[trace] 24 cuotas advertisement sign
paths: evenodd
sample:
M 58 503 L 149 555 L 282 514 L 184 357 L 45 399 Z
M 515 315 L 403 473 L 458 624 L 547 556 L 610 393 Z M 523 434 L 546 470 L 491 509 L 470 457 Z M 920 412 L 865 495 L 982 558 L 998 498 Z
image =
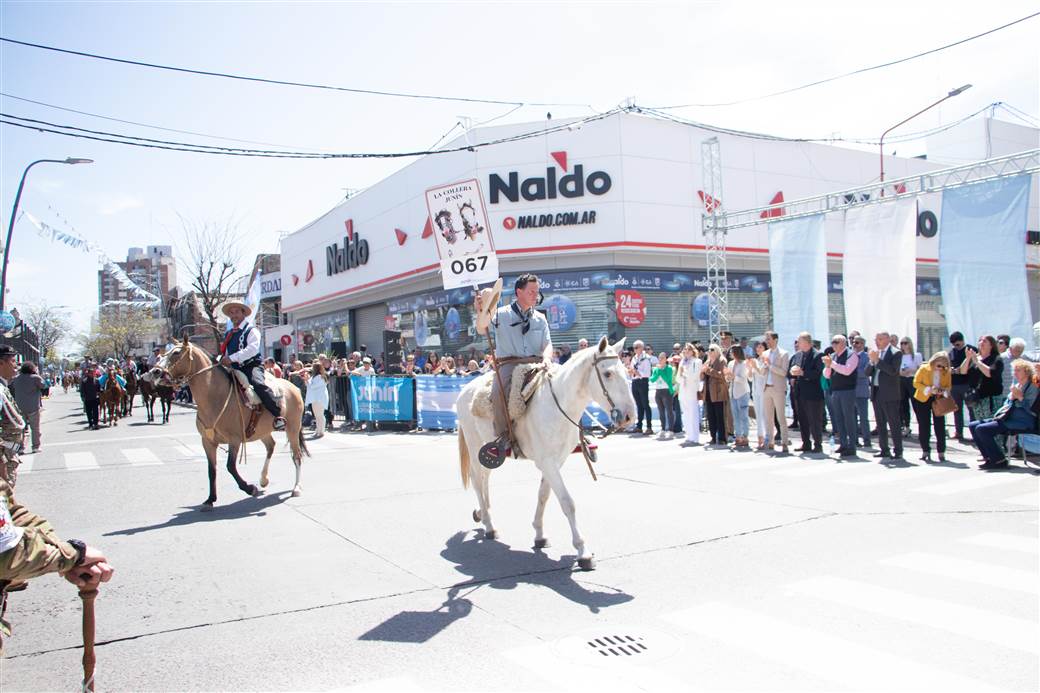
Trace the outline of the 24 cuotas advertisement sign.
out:
M 638 327 L 644 322 L 646 315 L 646 303 L 644 297 L 636 290 L 615 290 L 615 310 L 619 321 L 625 328 Z

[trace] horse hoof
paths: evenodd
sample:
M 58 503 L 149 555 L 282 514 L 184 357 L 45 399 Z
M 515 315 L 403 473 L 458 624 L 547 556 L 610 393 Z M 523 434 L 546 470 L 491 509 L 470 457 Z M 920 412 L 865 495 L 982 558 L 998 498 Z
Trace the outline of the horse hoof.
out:
M 472 514 L 472 518 L 474 522 L 479 523 L 481 520 L 481 514 L 479 510 L 473 510 Z
M 300 497 L 301 495 L 301 490 L 297 489 L 294 489 L 291 494 L 291 497 Z
M 251 497 L 258 497 L 264 494 L 263 490 L 254 485 L 255 486 L 251 486 L 250 493 Z
M 536 550 L 541 550 L 550 547 L 550 543 L 547 538 L 535 539 L 533 548 Z
M 584 571 L 591 571 L 595 570 L 596 566 L 595 561 L 593 557 L 584 558 L 578 559 L 577 563 L 579 570 Z
M 208 501 L 203 504 L 203 505 L 200 509 L 200 511 L 204 512 L 208 512 L 213 510 L 214 504 Z
M 261 479 L 260 481 L 260 485 L 262 488 L 266 488 L 269 484 L 269 480 L 267 479 Z
M 494 541 L 498 539 L 498 534 L 496 530 L 489 531 L 485 530 L 484 536 L 484 540 Z

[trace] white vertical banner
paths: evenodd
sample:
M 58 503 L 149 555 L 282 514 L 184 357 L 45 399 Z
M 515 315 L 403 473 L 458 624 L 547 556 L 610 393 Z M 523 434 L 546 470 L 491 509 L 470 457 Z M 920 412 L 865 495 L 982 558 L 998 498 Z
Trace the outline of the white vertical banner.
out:
M 844 227 L 843 294 L 847 329 L 862 331 L 870 345 L 874 334 L 883 331 L 911 337 L 917 350 L 916 243 L 917 208 L 915 198 L 891 202 L 872 204 L 849 209 L 845 212 Z
M 495 281 L 499 277 L 498 263 L 485 205 L 479 183 L 476 178 L 428 189 L 425 194 L 429 216 L 434 229 L 434 234 L 440 260 L 444 289 L 450 289 Z
M 828 305 L 826 251 L 824 233 L 824 218 L 822 214 L 768 224 L 770 273 L 773 310 L 773 328 L 778 334 L 781 348 L 790 351 L 798 334 L 806 330 L 822 343 L 828 341 Z

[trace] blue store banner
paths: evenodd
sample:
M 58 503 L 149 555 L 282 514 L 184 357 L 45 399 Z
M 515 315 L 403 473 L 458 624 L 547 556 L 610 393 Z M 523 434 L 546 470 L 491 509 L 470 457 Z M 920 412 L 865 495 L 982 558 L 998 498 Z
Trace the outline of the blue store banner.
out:
M 463 376 L 465 377 L 421 375 L 414 378 L 418 413 L 417 425 L 421 428 L 429 430 L 452 430 L 458 427 L 457 415 L 455 403 L 462 389 L 477 376 Z
M 415 379 L 406 377 L 361 376 L 352 374 L 350 392 L 352 419 L 359 421 L 415 421 L 414 398 Z
M 554 294 L 545 299 L 541 307 L 545 309 L 545 314 L 552 332 L 569 330 L 575 324 L 577 317 L 577 307 L 573 300 L 563 294 Z

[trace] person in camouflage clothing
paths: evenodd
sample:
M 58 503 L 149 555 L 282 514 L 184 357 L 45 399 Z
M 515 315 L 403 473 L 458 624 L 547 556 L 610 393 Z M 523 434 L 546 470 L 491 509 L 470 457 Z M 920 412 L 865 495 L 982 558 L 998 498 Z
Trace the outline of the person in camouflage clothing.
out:
M 46 519 L 34 514 L 15 500 L 12 487 L 5 480 L 0 480 L 0 657 L 3 653 L 3 639 L 11 635 L 10 625 L 5 619 L 8 593 L 25 589 L 28 580 L 49 573 L 58 573 L 81 590 L 96 589 L 98 585 L 111 579 L 114 570 L 100 551 L 77 540 L 62 541 Z
M 10 345 L 0 345 L 0 478 L 5 479 L 13 488 L 17 480 L 17 468 L 20 462 L 19 455 L 23 450 L 26 423 L 8 386 L 9 381 L 18 373 L 17 354 Z

